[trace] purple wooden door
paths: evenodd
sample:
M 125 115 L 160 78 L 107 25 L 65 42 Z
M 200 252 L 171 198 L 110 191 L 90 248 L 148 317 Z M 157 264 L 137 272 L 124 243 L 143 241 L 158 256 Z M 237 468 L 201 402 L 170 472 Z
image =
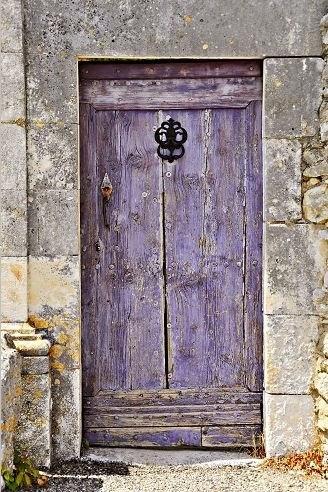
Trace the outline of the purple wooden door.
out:
M 261 71 L 258 62 L 227 62 L 189 63 L 82 64 L 80 71 L 82 300 L 83 394 L 84 435 L 91 445 L 124 446 L 148 446 L 239 447 L 252 445 L 253 437 L 261 432 L 262 374 L 261 255 L 262 228 L 261 97 Z M 184 155 L 172 163 L 158 157 L 154 131 L 170 118 L 179 122 L 187 132 Z M 113 189 L 108 200 L 103 197 L 101 186 L 107 173 Z

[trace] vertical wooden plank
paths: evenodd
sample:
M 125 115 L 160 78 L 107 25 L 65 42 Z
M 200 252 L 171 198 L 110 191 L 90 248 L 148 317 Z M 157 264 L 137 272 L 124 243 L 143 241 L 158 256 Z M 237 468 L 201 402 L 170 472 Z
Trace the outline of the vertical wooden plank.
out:
M 199 387 L 240 387 L 244 386 L 243 343 L 243 302 L 244 206 L 245 126 L 244 111 L 237 109 L 221 109 L 209 111 L 187 111 L 171 112 L 171 116 L 181 122 L 188 132 L 185 156 L 172 165 L 166 163 L 164 172 L 167 287 L 167 306 L 170 348 L 170 388 Z
M 262 173 L 261 118 L 261 102 L 254 101 L 246 108 L 247 134 L 247 158 L 246 181 L 246 224 L 245 231 L 246 235 L 245 262 L 245 344 L 246 351 L 245 358 L 247 362 L 246 379 L 247 388 L 253 391 L 260 391 L 263 387 L 263 352 L 262 277 L 262 209 L 263 204 Z
M 161 216 L 162 173 L 160 163 L 155 157 L 155 151 L 153 127 L 156 123 L 156 113 L 147 111 L 102 111 L 98 113 L 97 126 L 98 188 L 106 172 L 112 182 L 113 192 L 109 204 L 109 227 L 105 226 L 101 212 L 98 214 L 99 228 L 99 246 L 101 253 L 98 268 L 102 279 L 97 293 L 100 309 L 98 319 L 99 331 L 98 343 L 96 352 L 99 384 L 100 389 L 114 389 L 161 388 L 165 386 L 165 368 L 162 253 Z M 99 193 L 98 204 L 100 211 L 102 198 Z
M 98 222 L 94 220 L 98 215 L 98 184 L 96 170 L 96 112 L 90 104 L 80 104 L 80 142 L 81 182 L 80 200 L 81 220 L 81 278 L 82 290 L 81 295 L 82 331 L 83 395 L 95 395 L 97 383 L 94 376 L 97 370 L 97 359 L 93 356 L 99 334 L 97 327 L 99 305 L 95 296 L 99 279 L 97 268 L 98 258 L 94 246 L 98 236 Z

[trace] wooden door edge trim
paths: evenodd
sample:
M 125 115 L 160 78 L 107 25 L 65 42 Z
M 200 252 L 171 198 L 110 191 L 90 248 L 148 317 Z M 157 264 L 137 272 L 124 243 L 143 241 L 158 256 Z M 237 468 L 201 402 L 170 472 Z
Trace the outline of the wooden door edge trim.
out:
M 215 77 L 215 78 L 240 76 L 251 77 L 262 77 L 262 60 L 213 60 L 181 59 L 171 59 L 169 60 L 154 60 L 118 61 L 88 62 L 79 62 L 79 78 L 86 80 L 90 79 L 102 80 L 106 79 L 113 80 L 127 79 L 176 78 L 192 78 Z

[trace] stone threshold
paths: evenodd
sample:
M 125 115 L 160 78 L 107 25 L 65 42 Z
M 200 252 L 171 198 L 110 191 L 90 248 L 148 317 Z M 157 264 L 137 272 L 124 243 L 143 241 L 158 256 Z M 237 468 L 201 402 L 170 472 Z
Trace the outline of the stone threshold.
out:
M 195 467 L 216 467 L 233 466 L 238 467 L 259 466 L 263 461 L 262 459 L 252 458 L 248 453 L 235 451 L 183 449 L 176 450 L 135 448 L 107 448 L 97 447 L 82 451 L 81 460 L 108 462 L 119 462 L 133 466 L 179 466 L 183 465 Z

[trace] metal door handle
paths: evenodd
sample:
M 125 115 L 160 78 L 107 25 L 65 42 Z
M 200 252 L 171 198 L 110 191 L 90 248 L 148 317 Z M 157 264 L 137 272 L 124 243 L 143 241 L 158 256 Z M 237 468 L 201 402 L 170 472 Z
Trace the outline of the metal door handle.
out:
M 108 205 L 113 191 L 113 187 L 111 182 L 107 173 L 105 173 L 101 186 L 101 191 L 103 199 L 103 218 L 105 227 L 109 227 L 110 226 L 109 215 L 109 209 Z

